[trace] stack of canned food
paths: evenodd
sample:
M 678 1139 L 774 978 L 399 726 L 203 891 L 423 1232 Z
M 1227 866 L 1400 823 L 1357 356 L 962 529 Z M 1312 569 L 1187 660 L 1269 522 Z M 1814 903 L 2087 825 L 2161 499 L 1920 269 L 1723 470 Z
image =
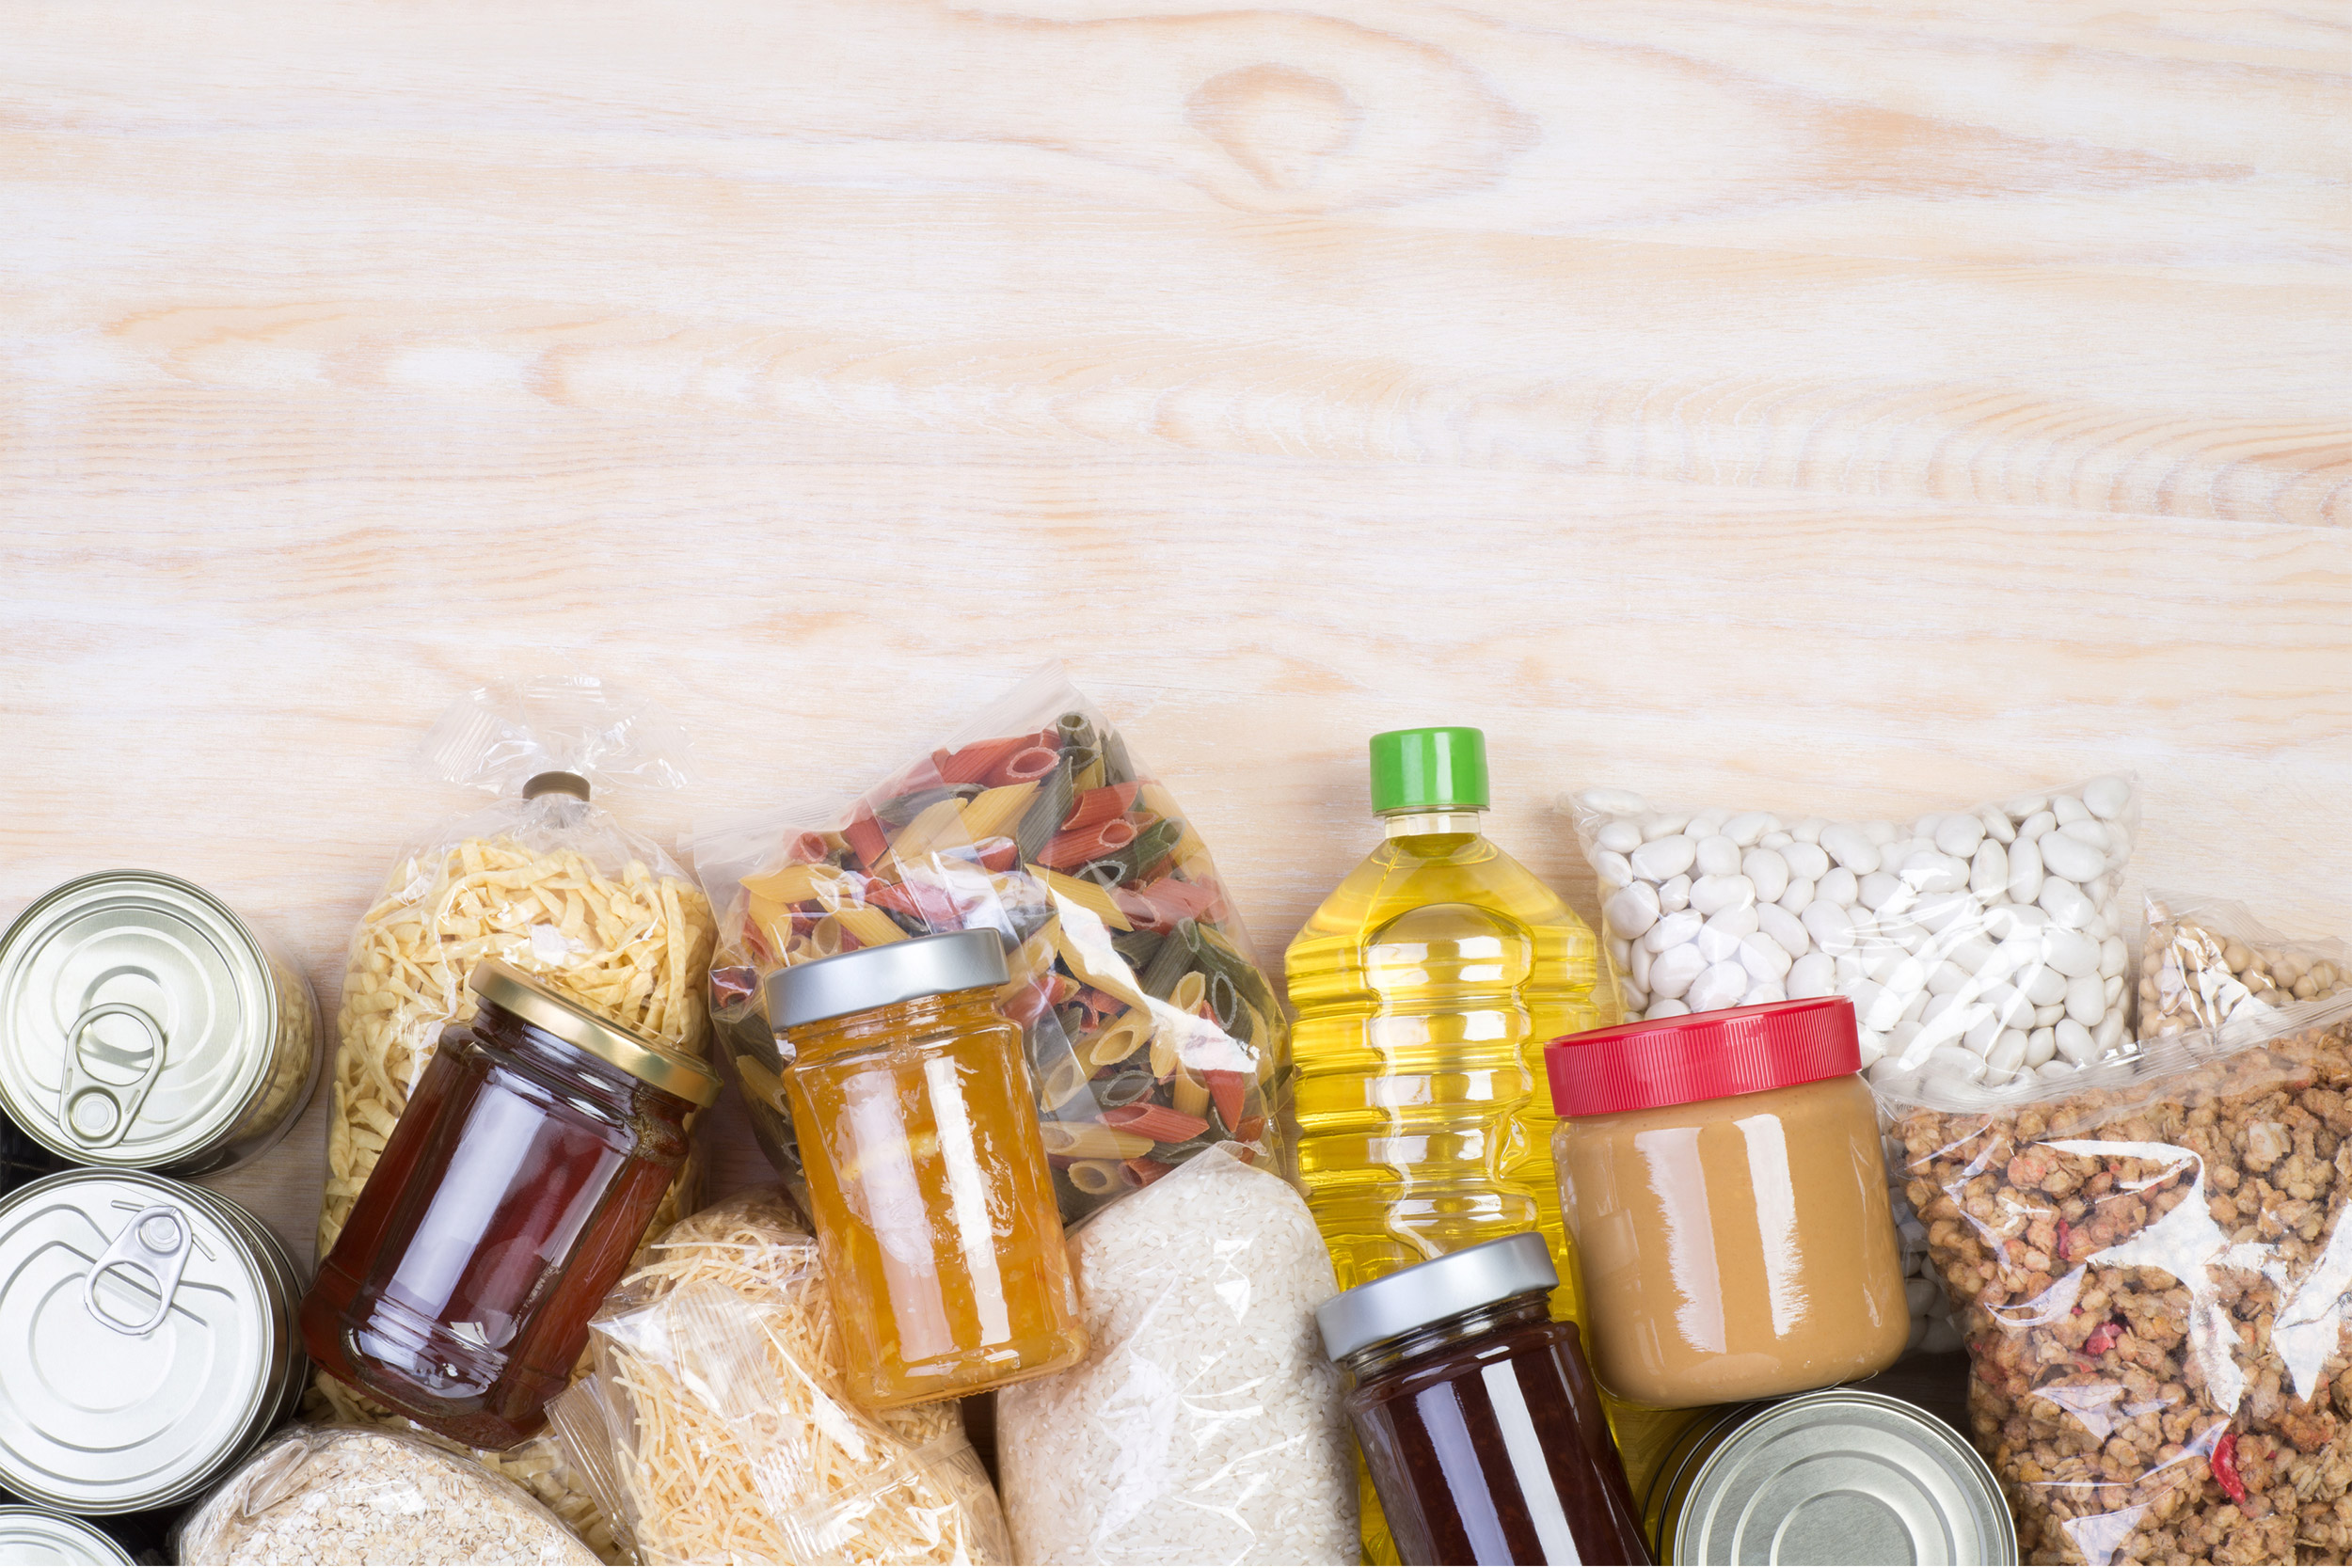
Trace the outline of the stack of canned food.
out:
M 0 1489 L 25 1503 L 0 1516 L 0 1560 L 127 1561 L 160 1545 L 159 1517 L 206 1490 L 294 1410 L 308 1371 L 294 1313 L 305 1284 L 296 1265 L 263 1225 L 233 1202 L 183 1179 L 226 1171 L 277 1144 L 309 1102 L 321 1056 L 318 1011 L 303 974 L 229 906 L 192 883 L 147 871 L 91 875 L 54 890 L 23 912 L 0 941 L 0 1100 L 8 1139 L 0 1229 Z

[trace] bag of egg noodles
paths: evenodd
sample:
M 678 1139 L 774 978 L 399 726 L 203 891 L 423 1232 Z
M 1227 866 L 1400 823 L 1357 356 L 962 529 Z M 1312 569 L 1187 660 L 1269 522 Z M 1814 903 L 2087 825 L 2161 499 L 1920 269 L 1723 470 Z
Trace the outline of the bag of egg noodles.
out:
M 1883 1090 L 1931 1070 L 1992 1089 L 2025 1079 L 2059 1079 L 2127 1044 L 2137 964 L 2120 887 L 2140 819 L 2137 780 L 2121 774 L 1899 819 L 1849 819 L 1804 812 L 1665 806 L 1621 788 L 1588 788 L 1563 801 L 1600 885 L 1605 937 L 1628 1018 L 1656 1018 L 1790 998 L 1843 994 L 1855 1004 L 1866 1073 Z M 1913 1284 L 1914 1347 L 1948 1351 L 1958 1342 L 1925 1275 L 1926 1237 L 1897 1185 L 1896 1211 Z
M 440 778 L 496 797 L 401 854 L 355 931 L 342 995 L 318 1257 L 326 1258 L 446 1027 L 469 1022 L 475 1009 L 467 978 L 480 959 L 496 957 L 550 983 L 627 1028 L 701 1056 L 708 1050 L 703 982 L 714 934 L 708 906 L 691 876 L 655 843 L 629 829 L 607 805 L 635 790 L 681 788 L 690 752 L 673 721 L 653 703 L 589 677 L 560 676 L 469 693 L 453 704 L 424 739 L 424 760 Z M 476 1455 L 527 1486 L 609 1559 L 614 1550 L 590 1498 L 573 1483 L 551 1440 L 544 1435 L 503 1454 Z M 320 1372 L 310 1409 L 316 1418 L 411 1427 Z M 655 1236 L 695 1207 L 698 1165 L 691 1158 L 646 1231 Z

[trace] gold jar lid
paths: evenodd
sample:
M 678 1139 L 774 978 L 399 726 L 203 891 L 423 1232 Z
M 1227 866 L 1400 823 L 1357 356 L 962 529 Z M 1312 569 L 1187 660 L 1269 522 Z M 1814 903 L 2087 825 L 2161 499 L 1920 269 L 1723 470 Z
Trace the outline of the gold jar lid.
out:
M 484 1000 L 660 1090 L 700 1107 L 708 1107 L 719 1097 L 720 1081 L 707 1065 L 600 1017 L 575 1001 L 500 959 L 484 958 L 469 976 L 469 988 Z

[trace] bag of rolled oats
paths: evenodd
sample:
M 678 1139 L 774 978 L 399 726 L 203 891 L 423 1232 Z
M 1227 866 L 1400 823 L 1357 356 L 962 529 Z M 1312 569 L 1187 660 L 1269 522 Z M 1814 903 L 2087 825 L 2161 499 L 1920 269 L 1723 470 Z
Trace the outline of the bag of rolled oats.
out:
M 1993 1091 L 1940 1074 L 1883 1088 L 1903 1152 L 1909 1196 L 1927 1228 L 1931 1260 L 1959 1314 L 1971 1359 L 1970 1411 L 1975 1439 L 2007 1490 L 2026 1562 L 2153 1563 L 2344 1562 L 2352 1545 L 2352 1350 L 2344 1339 L 2352 1273 L 2352 995 L 2282 1018 L 2269 1034 L 2241 1028 L 2142 1040 L 2130 1053 L 2071 1077 Z
M 318 1234 L 318 1258 L 326 1259 L 445 1029 L 469 1022 L 475 1006 L 466 980 L 480 959 L 495 957 L 540 977 L 630 1030 L 701 1057 L 708 1049 L 704 981 L 715 927 L 695 879 L 656 843 L 627 827 L 603 802 L 637 789 L 675 789 L 687 783 L 688 747 L 674 721 L 654 703 L 590 677 L 557 676 L 469 693 L 447 710 L 423 742 L 424 760 L 441 778 L 497 797 L 402 854 L 354 934 L 340 1006 L 326 1187 Z M 503 1455 L 478 1455 L 526 1485 L 609 1556 L 612 1551 L 590 1501 L 549 1459 L 544 1437 Z M 310 1408 L 319 1418 L 405 1425 L 321 1373 Z M 645 1232 L 655 1237 L 693 1208 L 700 1164 L 691 1157 Z

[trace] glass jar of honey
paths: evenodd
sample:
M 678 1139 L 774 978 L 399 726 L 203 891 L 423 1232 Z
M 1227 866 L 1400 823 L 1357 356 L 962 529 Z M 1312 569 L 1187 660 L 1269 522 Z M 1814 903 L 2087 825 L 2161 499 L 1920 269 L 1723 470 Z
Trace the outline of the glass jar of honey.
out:
M 1018 1030 L 996 1007 L 994 992 L 1009 978 L 1001 939 L 991 929 L 920 937 L 779 970 L 766 981 L 767 1012 L 777 1037 L 824 1268 L 844 1335 L 845 1378 L 852 1398 L 882 1409 L 963 1395 L 1073 1366 L 1088 1348 Z
M 310 1357 L 339 1380 L 437 1433 L 475 1448 L 503 1449 L 534 1433 L 585 1345 L 588 1321 L 623 1273 L 688 1149 L 686 1118 L 716 1100 L 720 1083 L 706 1066 L 600 1018 L 585 1006 L 502 962 L 485 959 L 469 979 L 481 1006 L 473 1022 L 448 1028 L 300 1309 Z

